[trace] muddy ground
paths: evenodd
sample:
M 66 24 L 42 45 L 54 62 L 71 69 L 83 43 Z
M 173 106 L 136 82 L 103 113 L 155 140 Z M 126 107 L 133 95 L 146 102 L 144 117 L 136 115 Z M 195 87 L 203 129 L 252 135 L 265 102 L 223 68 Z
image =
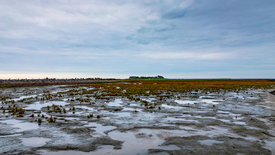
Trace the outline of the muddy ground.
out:
M 225 92 L 205 93 L 197 92 L 186 94 L 174 93 L 169 97 L 161 99 L 154 95 L 140 96 L 140 100 L 132 100 L 125 97 L 115 96 L 99 99 L 88 95 L 70 94 L 70 90 L 79 91 L 92 90 L 92 87 L 85 87 L 73 88 L 61 86 L 47 86 L 43 87 L 9 88 L 0 90 L 1 99 L 0 124 L 0 154 L 124 154 L 239 154 L 275 154 L 275 95 L 271 94 L 271 90 L 258 89 L 254 90 L 250 89 L 237 92 Z M 145 107 L 144 103 L 151 104 L 153 107 Z

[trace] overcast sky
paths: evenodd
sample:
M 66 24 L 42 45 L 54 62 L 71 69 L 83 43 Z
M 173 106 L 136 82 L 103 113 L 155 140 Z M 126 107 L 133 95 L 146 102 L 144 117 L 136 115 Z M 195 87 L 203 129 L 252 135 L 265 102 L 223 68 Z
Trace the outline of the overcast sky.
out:
M 269 0 L 108 0 L 0 0 L 0 78 L 53 77 L 92 77 L 96 76 L 107 77 L 127 77 L 131 75 L 163 75 L 170 78 L 275 78 L 275 0 Z

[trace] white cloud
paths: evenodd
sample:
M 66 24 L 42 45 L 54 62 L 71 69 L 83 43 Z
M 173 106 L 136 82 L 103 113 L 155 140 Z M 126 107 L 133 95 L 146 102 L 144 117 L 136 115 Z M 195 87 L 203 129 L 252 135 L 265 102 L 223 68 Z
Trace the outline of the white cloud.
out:
M 232 53 L 226 53 L 212 52 L 208 53 L 204 52 L 161 52 L 157 53 L 145 53 L 141 54 L 141 56 L 154 59 L 193 59 L 195 60 L 200 59 L 205 60 L 226 59 L 234 57 Z
M 51 36 L 48 33 L 55 37 L 56 31 L 68 33 L 73 32 L 86 32 L 90 30 L 97 31 L 113 31 L 122 33 L 124 32 L 130 33 L 147 24 L 148 21 L 157 20 L 159 19 L 158 14 L 151 11 L 149 7 L 143 6 L 136 3 L 116 3 L 108 1 L 85 0 L 55 1 L 35 1 L 24 0 L 20 1 L 0 1 L 0 21 L 1 19 L 0 28 L 0 33 L 2 37 L 13 38 L 35 38 L 41 35 Z
M 275 71 L 275 70 L 269 70 L 263 69 L 265 70 L 245 70 L 247 71 L 239 70 L 230 70 L 224 71 L 206 72 L 194 72 L 176 73 L 172 74 L 174 73 L 164 75 L 165 77 L 170 78 L 181 78 L 190 79 L 199 78 L 203 79 L 216 78 L 233 78 L 237 79 L 246 78 L 264 78 L 262 79 L 271 78 L 275 78 L 275 74 L 273 74 Z
M 190 6 L 190 4 L 191 6 L 194 1 L 195 0 L 184 0 L 180 5 L 180 7 L 184 9 Z
M 228 2 L 228 12 L 223 12 L 215 1 L 177 0 L 143 0 L 139 1 L 127 0 L 12 0 L 0 0 L 0 68 L 4 71 L 50 71 L 47 66 L 51 65 L 57 71 L 77 72 L 81 70 L 84 72 L 101 71 L 109 72 L 114 70 L 124 72 L 128 71 L 141 72 L 147 69 L 146 73 L 153 73 L 158 67 L 153 66 L 166 66 L 158 70 L 177 72 L 181 72 L 188 61 L 203 60 L 205 65 L 198 67 L 187 66 L 186 70 L 204 68 L 201 70 L 215 70 L 214 68 L 225 70 L 232 68 L 241 68 L 245 71 L 252 68 L 260 70 L 274 68 L 275 59 L 274 54 L 274 36 L 271 32 L 273 23 L 272 5 L 266 4 L 255 10 L 245 6 L 238 6 L 239 2 Z M 170 18 L 163 18 L 168 14 Z M 135 61 L 144 63 L 131 63 Z M 259 8 L 262 12 L 257 12 Z M 167 67 L 168 63 L 172 65 Z
M 71 73 L 65 72 L 61 73 L 47 72 L 23 72 L 25 73 L 19 72 L 11 72 L 9 73 L 0 71 L 0 79 L 27 79 L 25 78 L 42 79 L 47 77 L 50 78 L 56 78 L 60 79 L 65 78 L 92 78 L 96 77 L 107 78 L 128 78 L 129 76 L 129 74 L 114 74 L 96 73 Z

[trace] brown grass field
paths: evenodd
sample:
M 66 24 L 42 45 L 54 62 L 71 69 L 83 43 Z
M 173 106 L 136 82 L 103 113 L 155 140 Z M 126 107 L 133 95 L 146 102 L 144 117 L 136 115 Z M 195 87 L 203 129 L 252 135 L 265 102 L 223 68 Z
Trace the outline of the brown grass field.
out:
M 85 86 L 101 87 L 105 87 L 112 92 L 117 93 L 119 90 L 114 88 L 118 87 L 124 89 L 131 93 L 131 92 L 136 93 L 146 91 L 166 90 L 178 92 L 184 92 L 194 90 L 218 90 L 222 89 L 227 90 L 232 90 L 252 88 L 274 88 L 275 84 L 275 79 L 135 79 L 131 80 L 130 78 L 125 80 L 121 80 L 99 81 L 86 81 L 64 82 L 28 82 L 4 83 L 0 83 L 0 88 L 19 87 L 41 86 L 54 85 L 70 85 L 73 87 Z
M 67 87 L 76 87 L 74 88 L 83 87 L 92 87 L 96 89 L 90 90 L 82 91 L 82 94 L 90 94 L 98 90 L 102 90 L 106 94 L 101 94 L 101 96 L 118 96 L 139 95 L 146 95 L 144 96 L 153 95 L 168 94 L 171 92 L 185 93 L 190 92 L 199 92 L 197 91 L 206 92 L 231 91 L 237 91 L 249 89 L 260 89 L 258 88 L 267 89 L 271 89 L 275 87 L 275 80 L 236 80 L 220 79 L 216 80 L 212 79 L 194 80 L 171 80 L 166 79 L 162 80 L 126 80 L 103 82 L 96 82 L 91 84 L 87 84 L 73 85 Z

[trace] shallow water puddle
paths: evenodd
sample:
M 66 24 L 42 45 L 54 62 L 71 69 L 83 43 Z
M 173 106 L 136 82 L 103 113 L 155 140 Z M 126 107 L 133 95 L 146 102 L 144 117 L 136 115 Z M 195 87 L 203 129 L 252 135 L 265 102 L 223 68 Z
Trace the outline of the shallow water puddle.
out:
M 79 121 L 81 119 L 77 117 L 64 117 L 65 120 L 74 121 Z
M 104 126 L 98 123 L 96 123 L 92 122 L 92 123 L 87 124 L 89 125 L 83 125 L 86 127 L 93 127 L 93 130 L 94 128 L 96 132 L 96 136 L 93 132 L 92 135 L 92 136 L 96 137 L 100 136 L 104 136 L 106 135 L 105 132 L 108 131 L 112 130 L 116 128 L 115 126 Z
M 104 155 L 107 154 L 117 155 L 124 154 L 120 151 L 116 150 L 113 149 L 115 148 L 111 145 L 103 145 L 105 146 L 101 146 L 97 148 L 98 149 L 93 152 L 90 153 L 93 154 Z
M 107 105 L 110 106 L 120 107 L 124 105 L 122 105 L 123 101 L 120 99 L 116 99 L 113 101 L 108 103 Z
M 125 118 L 126 117 L 131 117 L 133 115 L 131 113 L 127 112 L 117 112 L 113 114 L 116 115 L 116 116 Z
M 201 135 L 202 136 L 215 137 L 220 136 L 224 136 L 239 137 L 239 136 L 235 134 L 230 132 L 227 128 L 225 128 L 214 126 L 209 126 L 206 128 L 195 128 L 191 126 L 182 126 L 179 128 L 184 130 L 180 130 L 179 133 L 181 133 L 180 135 L 185 137 L 192 136 L 197 136 Z
M 203 145 L 212 146 L 214 144 L 222 144 L 223 142 L 222 141 L 212 140 L 199 140 L 198 142 Z
M 207 130 L 198 130 L 196 131 L 196 135 L 202 135 L 210 137 L 214 137 L 223 135 L 237 137 L 235 136 L 239 136 L 235 134 L 230 132 L 229 129 L 221 127 L 213 126 L 209 126 Z
M 187 104 L 193 104 L 198 103 L 198 101 L 186 100 L 175 100 L 175 102 L 179 104 L 184 104 L 182 105 Z
M 146 129 L 141 129 L 137 130 L 134 130 L 125 132 L 115 131 L 110 132 L 109 135 L 112 139 L 123 141 L 122 148 L 118 150 L 114 150 L 113 147 L 108 145 L 100 147 L 99 149 L 92 153 L 99 154 L 113 154 L 117 155 L 124 154 L 146 154 L 148 153 L 148 149 L 152 149 L 173 150 L 179 150 L 180 148 L 175 145 L 161 145 L 164 141 L 164 139 L 168 137 L 175 136 L 175 133 L 180 134 L 183 132 L 181 131 L 158 130 Z
M 109 146 L 105 146 L 94 152 L 97 154 L 107 154 L 111 152 L 111 154 L 147 154 L 148 149 L 155 148 L 160 148 L 159 145 L 161 145 L 164 141 L 164 140 L 159 138 L 156 134 L 157 133 L 153 133 L 153 130 L 152 130 L 140 129 L 142 130 L 134 131 L 129 131 L 125 132 L 115 131 L 110 132 L 109 135 L 112 139 L 123 141 L 122 149 L 118 150 L 114 150 L 113 147 Z M 137 136 L 140 134 L 142 134 L 143 135 L 143 133 L 147 133 L 142 136 Z
M 233 121 L 234 124 L 246 126 L 247 125 L 246 122 L 237 121 Z
M 182 109 L 182 107 L 175 106 L 166 104 L 162 104 L 161 107 L 168 109 Z
M 12 135 L 8 135 L 0 136 L 0 138 L 11 137 L 17 137 L 23 135 L 21 134 L 10 134 Z
M 113 119 L 118 118 L 118 119 L 121 118 L 128 118 L 129 116 L 129 118 L 136 113 L 125 111 L 118 111 L 120 112 L 108 111 L 105 110 L 103 111 L 105 115 L 113 116 L 112 117 Z
M 62 106 L 68 105 L 69 103 L 62 101 L 50 101 L 48 102 L 36 102 L 27 106 L 25 109 L 30 110 L 41 110 L 43 107 L 52 106 L 53 104 L 59 106 L 61 105 Z
M 28 95 L 24 96 L 21 96 L 18 98 L 11 99 L 17 102 L 18 101 L 23 99 L 36 97 L 38 95 Z
M 39 147 L 44 145 L 52 139 L 40 137 L 32 137 L 30 138 L 21 138 L 23 145 L 33 147 Z
M 43 150 L 38 151 L 41 153 L 39 154 L 46 155 L 91 155 L 91 152 L 74 151 L 55 151 Z
M 117 114 L 119 115 L 112 115 L 117 117 L 110 117 L 110 120 L 114 121 L 112 122 L 114 123 L 120 126 L 120 125 L 125 126 L 130 126 L 134 125 L 134 126 L 138 125 L 142 126 L 146 126 L 150 125 L 150 126 L 154 124 L 155 125 L 162 119 L 164 114 L 163 113 L 153 112 L 121 112 Z M 114 114 L 116 114 L 115 112 Z M 122 114 L 124 115 L 121 115 Z
M 16 128 L 16 132 L 21 132 L 29 130 L 34 130 L 39 128 L 39 125 L 37 123 L 33 123 L 25 122 L 18 120 L 12 119 L 10 120 L 2 120 L 0 121 L 1 123 L 5 123 L 9 125 L 11 125 L 11 127 Z
M 202 99 L 201 102 L 209 104 L 214 104 L 215 105 L 220 103 L 224 101 L 224 100 L 208 99 Z
M 174 122 L 180 122 L 178 121 L 183 122 L 198 123 L 200 122 L 198 120 L 190 119 L 183 117 L 168 117 L 161 120 L 164 122 L 171 122 L 169 123 Z
M 94 108 L 85 106 L 75 106 L 75 108 L 83 109 L 87 111 L 91 112 L 98 111 Z
M 224 98 L 225 96 L 226 100 L 237 99 L 244 100 L 245 99 L 244 94 L 233 92 L 229 92 L 225 94 L 224 93 Z
M 167 150 L 180 150 L 180 148 L 178 146 L 174 145 L 162 145 L 158 147 L 160 148 L 158 149 Z
M 125 109 L 124 107 L 122 111 L 136 111 L 140 112 L 142 110 L 135 108 L 125 107 Z
M 152 102 L 152 101 L 157 99 L 151 97 L 149 98 L 141 98 L 141 100 L 144 100 L 148 102 Z
M 225 100 L 221 100 L 206 98 L 202 98 L 204 99 L 192 100 L 175 100 L 175 102 L 182 105 L 191 104 L 201 103 L 214 104 L 218 104 L 224 101 Z

